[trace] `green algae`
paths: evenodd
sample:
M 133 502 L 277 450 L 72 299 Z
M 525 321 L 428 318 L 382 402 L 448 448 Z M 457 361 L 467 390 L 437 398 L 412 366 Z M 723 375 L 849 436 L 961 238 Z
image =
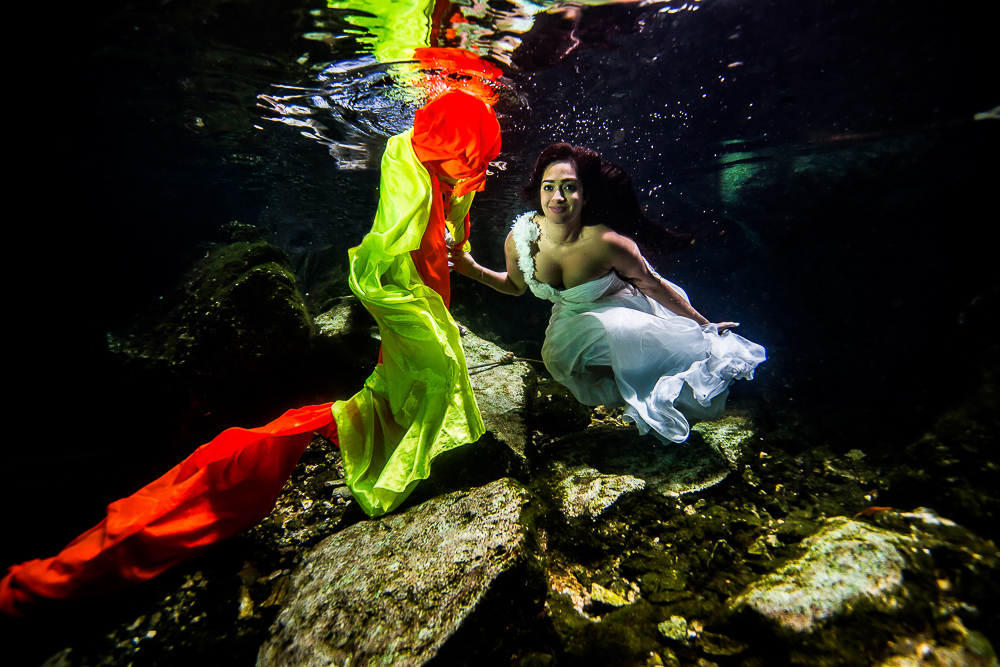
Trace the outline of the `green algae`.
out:
M 312 331 L 312 322 L 288 265 L 288 258 L 281 249 L 264 242 L 237 241 L 233 243 L 208 246 L 188 273 L 181 287 L 145 316 L 129 332 L 109 336 L 110 348 L 132 360 L 162 366 L 187 377 L 215 378 L 230 374 L 237 368 L 253 374 L 277 367 L 286 358 L 307 349 Z

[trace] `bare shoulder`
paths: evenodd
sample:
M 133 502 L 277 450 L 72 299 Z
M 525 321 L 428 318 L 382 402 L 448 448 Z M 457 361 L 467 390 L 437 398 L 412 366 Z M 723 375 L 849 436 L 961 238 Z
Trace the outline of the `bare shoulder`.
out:
M 522 295 L 527 289 L 524 274 L 520 265 L 520 258 L 514 236 L 513 229 L 508 234 L 504 244 L 504 255 L 507 272 L 506 279 L 515 289 L 507 292 L 516 295 Z
M 516 244 L 514 236 L 514 230 L 512 229 L 508 234 L 505 240 L 504 245 L 505 252 L 509 254 L 514 254 L 516 257 L 517 253 Z
M 623 255 L 634 256 L 639 256 L 639 251 L 637 246 L 633 240 L 616 232 L 612 229 L 604 225 L 595 225 L 592 232 L 595 242 L 600 245 L 606 254 L 610 257 L 614 257 Z
M 633 281 L 643 281 L 649 272 L 648 265 L 635 242 L 630 238 L 622 235 L 607 227 L 602 225 L 602 229 L 598 230 L 600 234 L 600 253 L 607 267 L 615 270 L 621 275 Z

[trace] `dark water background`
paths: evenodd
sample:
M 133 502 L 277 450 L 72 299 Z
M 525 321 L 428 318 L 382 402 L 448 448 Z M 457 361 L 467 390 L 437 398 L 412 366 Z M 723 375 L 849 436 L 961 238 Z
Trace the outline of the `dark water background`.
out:
M 558 139 L 589 145 L 629 169 L 650 215 L 697 238 L 690 248 L 655 261 L 662 274 L 685 287 L 706 317 L 742 321 L 741 334 L 766 346 L 770 357 L 754 381 L 736 386 L 733 400 L 756 400 L 773 420 L 813 420 L 817 437 L 836 448 L 893 448 L 908 444 L 973 387 L 981 351 L 993 343 L 998 287 L 994 265 L 999 121 L 972 122 L 972 116 L 1000 104 L 987 3 L 948 5 L 883 0 L 814 2 L 717 0 L 700 3 L 697 11 L 659 11 L 668 5 L 585 7 L 576 19 L 539 19 L 503 71 L 515 95 L 499 104 L 507 169 L 493 177 L 473 207 L 473 241 L 480 262 L 499 267 L 501 238 L 521 204 L 514 193 L 539 148 Z M 104 505 L 159 475 L 208 437 L 217 425 L 194 420 L 187 442 L 166 442 L 144 406 L 158 397 L 133 396 L 107 350 L 106 333 L 120 329 L 177 284 L 199 243 L 219 239 L 219 227 L 232 220 L 264 225 L 300 268 L 311 253 L 347 251 L 368 230 L 377 200 L 377 171 L 340 169 L 326 147 L 269 118 L 257 95 L 275 93 L 274 85 L 315 86 L 314 64 L 357 56 L 351 39 L 329 46 L 310 38 L 321 2 L 150 0 L 75 7 L 18 22 L 34 40 L 10 81 L 8 250 L 14 261 L 7 277 L 11 423 L 2 480 L 12 535 L 2 552 L 8 561 L 47 556 L 102 517 Z M 502 343 L 541 340 L 549 306 L 530 297 L 511 299 L 455 278 L 455 313 Z M 273 405 L 246 427 L 264 423 L 291 405 Z M 721 188 L 736 174 L 745 174 L 738 192 Z

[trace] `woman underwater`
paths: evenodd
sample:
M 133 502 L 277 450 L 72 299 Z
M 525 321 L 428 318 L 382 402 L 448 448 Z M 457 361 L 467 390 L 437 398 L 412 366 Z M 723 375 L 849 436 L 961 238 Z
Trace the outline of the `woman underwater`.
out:
M 645 260 L 635 243 L 603 222 L 617 220 L 628 223 L 641 216 L 628 175 L 592 150 L 559 142 L 543 150 L 521 195 L 536 209 L 517 218 L 505 242 L 506 272 L 496 272 L 481 266 L 467 253 L 453 247 L 450 252 L 453 269 L 506 294 L 521 295 L 529 288 L 536 296 L 554 302 L 542 349 L 542 358 L 551 375 L 586 405 L 626 406 L 625 417 L 635 423 L 642 435 L 652 431 L 663 443 L 684 441 L 689 435 L 689 421 L 711 420 L 722 416 L 730 382 L 735 379 L 752 379 L 755 367 L 766 359 L 764 348 L 732 332 L 737 322 L 711 322 L 692 307 L 684 290 L 659 276 Z

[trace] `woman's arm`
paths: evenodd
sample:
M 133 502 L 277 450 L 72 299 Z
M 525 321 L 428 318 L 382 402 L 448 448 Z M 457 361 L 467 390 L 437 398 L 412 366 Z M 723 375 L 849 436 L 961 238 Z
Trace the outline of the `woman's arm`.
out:
M 513 238 L 512 233 L 507 236 L 504 247 L 507 272 L 501 272 L 493 271 L 478 264 L 471 255 L 460 248 L 450 248 L 449 253 L 451 267 L 457 272 L 480 282 L 500 292 L 517 296 L 523 294 L 526 290 L 526 284 L 518 263 L 518 258 Z
M 690 319 L 703 326 L 712 323 L 696 310 L 660 277 L 652 270 L 634 242 L 629 239 L 614 232 L 609 232 L 604 237 L 607 259 L 610 266 L 642 292 L 672 312 Z M 739 324 L 732 322 L 718 322 L 717 326 L 720 333 Z

